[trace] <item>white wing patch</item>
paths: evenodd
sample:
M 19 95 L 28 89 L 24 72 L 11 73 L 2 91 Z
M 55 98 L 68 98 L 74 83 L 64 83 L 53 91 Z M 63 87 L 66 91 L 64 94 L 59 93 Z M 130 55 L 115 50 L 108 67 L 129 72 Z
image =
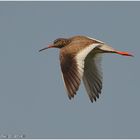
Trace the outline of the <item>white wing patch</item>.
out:
M 75 57 L 75 59 L 77 63 L 78 68 L 80 72 L 80 75 L 83 76 L 84 66 L 85 59 L 90 52 L 96 47 L 101 44 L 93 44 L 91 45 L 90 45 L 84 49 L 79 52 Z
M 76 93 L 76 92 L 78 89 L 82 78 L 83 78 L 86 89 L 91 101 L 93 102 L 93 98 L 95 101 L 97 96 L 98 98 L 98 93 L 100 92 L 101 86 L 101 75 L 98 70 L 99 65 L 100 59 L 98 60 L 98 57 L 94 57 L 96 58 L 93 57 L 98 55 L 93 55 L 97 53 L 93 51 L 95 47 L 96 47 L 102 44 L 98 43 L 95 43 L 97 44 L 88 45 L 90 46 L 86 47 L 82 50 L 74 57 L 72 58 L 67 56 L 60 57 L 61 66 L 62 74 L 62 78 L 64 82 L 65 87 L 67 91 L 69 99 L 73 98 Z M 91 83 L 93 83 L 93 87 L 92 85 Z M 93 62 L 93 63 L 90 62 L 94 61 Z M 93 67 L 90 66 L 94 65 L 93 66 Z

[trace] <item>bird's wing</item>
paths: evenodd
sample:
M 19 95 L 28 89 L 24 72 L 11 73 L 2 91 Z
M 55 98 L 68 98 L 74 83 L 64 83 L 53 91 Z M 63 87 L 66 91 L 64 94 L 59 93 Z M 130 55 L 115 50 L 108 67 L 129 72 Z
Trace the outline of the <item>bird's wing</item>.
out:
M 77 90 L 78 90 L 82 77 L 83 73 L 83 69 L 79 67 L 78 66 L 75 58 L 73 57 L 75 56 L 70 55 L 66 55 L 60 54 L 60 61 L 62 73 L 62 78 L 64 82 L 65 87 L 68 94 L 69 99 L 71 99 L 75 95 Z
M 70 54 L 66 54 L 60 51 L 60 61 L 62 73 L 62 78 L 64 82 L 65 87 L 67 91 L 69 99 L 71 99 L 76 93 L 76 92 L 78 89 L 81 82 L 82 77 L 83 77 L 85 61 L 86 56 L 97 46 L 101 44 L 94 44 L 93 46 L 93 44 L 88 47 L 82 50 L 78 53 L 75 55 Z
M 101 56 L 102 54 L 90 54 L 86 57 L 85 61 L 85 65 L 83 79 L 84 84 L 89 97 L 92 103 L 93 102 L 93 98 L 96 102 L 96 97 L 99 98 L 99 94 L 101 93 L 102 85 L 102 73 L 101 69 L 102 71 L 101 66 Z

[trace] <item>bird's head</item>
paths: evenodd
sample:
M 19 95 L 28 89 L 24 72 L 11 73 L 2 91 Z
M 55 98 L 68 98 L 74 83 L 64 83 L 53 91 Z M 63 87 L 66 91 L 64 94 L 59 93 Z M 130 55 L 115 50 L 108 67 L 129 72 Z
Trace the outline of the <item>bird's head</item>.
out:
M 53 44 L 50 45 L 38 51 L 42 51 L 50 48 L 59 48 L 60 49 L 64 47 L 70 43 L 70 40 L 68 39 L 63 38 L 59 38 L 55 40 L 54 40 Z

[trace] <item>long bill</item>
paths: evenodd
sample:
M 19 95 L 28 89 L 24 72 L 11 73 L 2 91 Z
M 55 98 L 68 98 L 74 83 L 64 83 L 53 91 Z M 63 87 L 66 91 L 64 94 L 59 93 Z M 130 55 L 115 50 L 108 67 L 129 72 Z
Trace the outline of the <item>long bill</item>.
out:
M 50 45 L 44 48 L 39 50 L 39 52 L 40 52 L 47 49 L 51 48 L 55 48 L 54 47 L 53 45 Z

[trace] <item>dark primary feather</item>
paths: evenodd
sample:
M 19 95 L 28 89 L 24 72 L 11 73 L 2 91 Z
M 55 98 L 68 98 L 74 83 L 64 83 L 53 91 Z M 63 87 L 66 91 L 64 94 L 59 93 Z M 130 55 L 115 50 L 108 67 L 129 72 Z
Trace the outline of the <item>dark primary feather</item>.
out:
M 81 80 L 80 74 L 77 67 L 76 62 L 74 58 L 74 56 L 70 55 L 65 55 L 65 56 L 61 54 L 60 57 L 60 61 L 62 73 L 64 81 L 64 83 L 66 87 L 69 99 L 71 99 L 75 95 L 77 90 L 78 90 Z

